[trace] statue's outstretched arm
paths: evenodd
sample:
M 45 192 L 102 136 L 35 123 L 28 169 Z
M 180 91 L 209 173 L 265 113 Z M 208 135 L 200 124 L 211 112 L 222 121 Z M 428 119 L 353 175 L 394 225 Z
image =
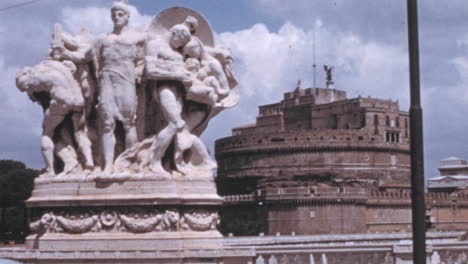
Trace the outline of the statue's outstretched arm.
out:
M 175 71 L 177 72 L 166 70 L 160 67 L 163 65 L 153 65 L 149 67 L 146 64 L 146 69 L 145 73 L 146 73 L 148 79 L 155 80 L 168 80 L 179 81 L 187 85 L 192 83 L 192 77 L 188 72 L 184 71 Z
M 62 33 L 61 37 L 63 42 L 66 49 L 74 51 L 78 50 L 83 44 L 80 45 L 79 43 L 74 37 L 67 33 Z
M 85 40 L 75 37 L 67 33 L 62 32 L 59 30 L 53 33 L 58 35 L 54 37 L 54 41 L 52 41 L 51 50 L 51 54 L 57 59 L 66 60 L 70 60 L 76 63 L 84 63 L 88 62 L 92 60 L 92 48 L 93 42 L 92 38 Z
M 159 42 L 155 40 L 151 40 L 146 42 L 145 51 L 146 51 L 145 62 L 145 73 L 148 79 L 155 80 L 172 80 L 179 81 L 185 83 L 191 83 L 191 76 L 183 67 L 183 63 L 178 63 L 174 61 L 166 59 L 162 59 L 159 57 L 170 57 L 168 56 L 164 56 L 163 52 L 159 46 Z

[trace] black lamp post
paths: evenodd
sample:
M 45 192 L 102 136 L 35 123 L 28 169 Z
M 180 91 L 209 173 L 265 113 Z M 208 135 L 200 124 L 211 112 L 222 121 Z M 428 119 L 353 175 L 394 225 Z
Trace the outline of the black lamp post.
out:
M 411 162 L 411 188 L 412 210 L 413 255 L 414 264 L 426 264 L 426 247 L 425 243 L 426 239 L 425 228 L 425 202 L 424 179 L 423 135 L 422 110 L 420 100 L 420 81 L 419 58 L 418 20 L 417 8 L 417 0 L 407 0 L 408 33 L 409 55 L 410 77 L 410 140 Z

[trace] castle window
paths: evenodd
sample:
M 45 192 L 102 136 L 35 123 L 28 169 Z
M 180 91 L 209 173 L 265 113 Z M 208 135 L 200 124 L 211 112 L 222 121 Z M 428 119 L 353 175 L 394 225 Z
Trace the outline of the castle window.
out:
M 378 116 L 376 113 L 374 116 L 374 134 L 378 134 L 379 133 L 378 128 L 379 123 Z
M 405 137 L 408 137 L 408 119 L 406 118 L 404 119 L 405 123 Z
M 386 126 L 390 126 L 390 119 L 388 115 L 386 117 Z
M 311 218 L 315 218 L 316 214 L 314 210 L 311 210 L 309 213 L 309 217 Z
M 272 137 L 271 142 L 283 142 L 286 140 L 283 138 L 273 138 Z
M 395 121 L 396 121 L 396 127 L 400 127 L 400 119 L 398 116 Z
M 338 115 L 334 114 L 333 116 L 332 114 L 332 120 L 331 129 L 337 129 L 338 127 Z
M 391 143 L 399 143 L 400 141 L 400 137 L 399 132 L 389 131 L 387 131 L 385 135 L 385 138 L 386 142 Z

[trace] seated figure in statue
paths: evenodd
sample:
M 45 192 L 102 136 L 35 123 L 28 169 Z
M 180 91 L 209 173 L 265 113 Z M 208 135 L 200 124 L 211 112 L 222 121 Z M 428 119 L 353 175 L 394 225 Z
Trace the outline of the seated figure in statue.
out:
M 57 147 L 64 144 L 70 146 L 73 140 L 67 137 L 66 129 L 73 130 L 73 137 L 76 142 L 79 153 L 84 161 L 83 167 L 91 170 L 94 166 L 91 148 L 91 142 L 87 136 L 84 115 L 84 99 L 79 85 L 73 75 L 77 69 L 71 61 L 65 61 L 45 60 L 37 65 L 23 70 L 17 75 L 16 80 L 17 87 L 22 91 L 27 93 L 33 101 L 38 102 L 44 109 L 43 134 L 41 141 L 42 152 L 46 166 L 46 172 L 42 176 L 52 176 L 56 175 L 54 167 L 54 151 L 60 157 L 65 166 L 64 171 L 65 173 L 71 170 L 78 164 L 76 151 L 61 147 L 59 150 Z M 71 128 L 64 121 L 67 116 L 71 116 Z M 56 134 L 56 129 L 60 126 L 60 131 Z M 55 137 L 61 139 L 54 142 Z

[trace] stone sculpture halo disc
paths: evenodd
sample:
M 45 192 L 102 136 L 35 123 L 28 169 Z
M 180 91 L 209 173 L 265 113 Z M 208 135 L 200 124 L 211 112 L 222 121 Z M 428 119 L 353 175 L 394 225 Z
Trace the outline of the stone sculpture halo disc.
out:
M 212 31 L 211 27 L 207 21 L 202 15 L 191 9 L 183 7 L 174 7 L 163 10 L 159 13 L 151 22 L 148 29 L 149 34 L 154 37 L 157 36 L 165 36 L 174 25 L 183 23 L 188 16 L 192 16 L 198 20 L 198 27 L 196 30 L 194 35 L 200 39 L 204 45 L 214 47 L 214 40 Z

